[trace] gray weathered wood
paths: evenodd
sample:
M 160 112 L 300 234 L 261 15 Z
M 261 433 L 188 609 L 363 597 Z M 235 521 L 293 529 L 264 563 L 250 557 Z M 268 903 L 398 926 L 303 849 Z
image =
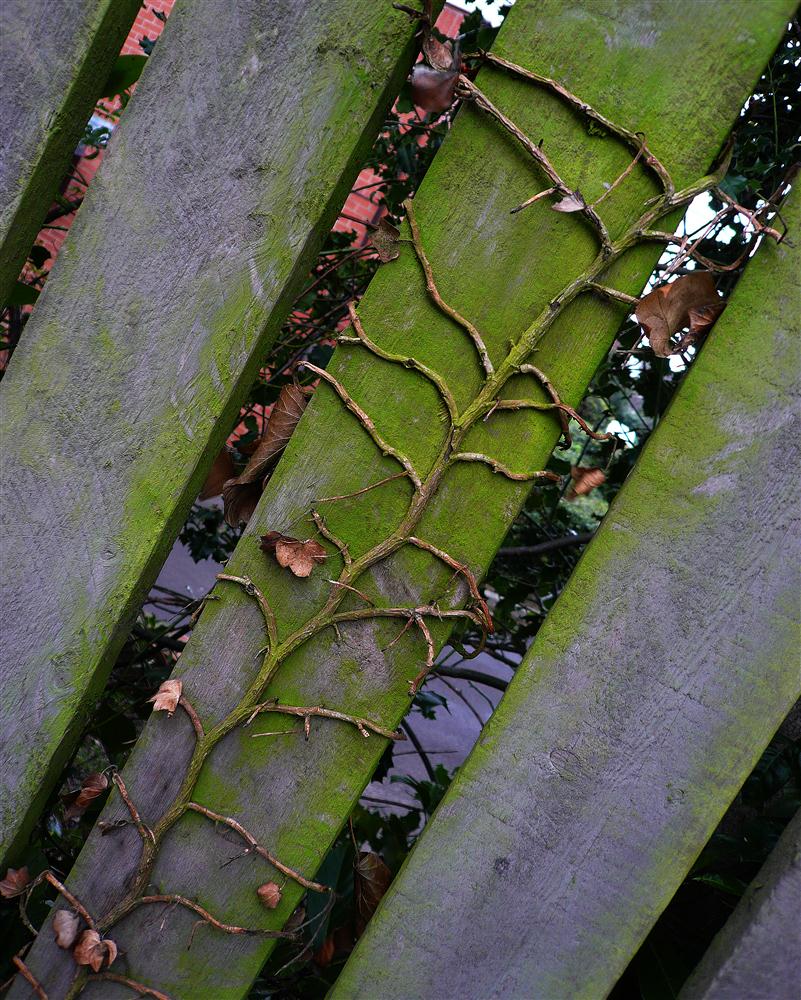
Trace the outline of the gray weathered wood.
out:
M 758 20 L 745 0 L 689 10 L 672 3 L 620 2 L 611 22 L 607 0 L 518 0 L 497 38 L 501 54 L 534 67 L 551 67 L 568 86 L 620 121 L 645 131 L 654 150 L 670 162 L 678 183 L 687 184 L 705 171 L 782 33 L 791 3 L 769 3 Z M 464 108 L 414 200 L 424 242 L 444 296 L 481 326 L 496 360 L 558 291 L 594 257 L 598 243 L 580 222 L 535 204 L 529 217 L 507 211 L 539 188 L 540 175 L 498 128 L 469 108 Z M 337 723 L 313 722 L 311 739 L 284 737 L 250 740 L 251 731 L 289 728 L 266 720 L 227 736 L 204 767 L 195 795 L 202 803 L 236 817 L 285 862 L 312 876 L 380 758 L 384 742 Z M 308 512 L 317 497 L 348 493 L 395 471 L 326 385 L 311 402 L 228 569 L 249 575 L 270 595 L 282 636 L 308 619 L 328 595 L 327 570 L 298 581 L 263 556 L 255 537 L 266 529 L 309 535 Z M 367 715 L 391 727 L 409 707 L 407 680 L 418 671 L 425 646 L 412 632 L 387 650 L 398 629 L 355 624 L 328 631 L 285 663 L 267 692 L 290 704 L 315 704 Z M 271 943 L 199 928 L 190 954 L 185 950 L 194 917 L 180 910 L 144 907 L 113 928 L 112 935 L 125 949 L 129 974 L 181 1000 L 243 997 Z M 156 866 L 152 884 L 196 898 L 216 914 L 250 927 L 279 928 L 292 912 L 303 890 L 287 881 L 280 907 L 269 913 L 257 901 L 253 887 L 275 872 L 254 856 L 220 867 L 238 850 L 206 820 L 192 813 L 171 830 Z M 480 376 L 468 341 L 428 300 L 417 263 L 406 245 L 399 259 L 378 272 L 359 308 L 368 333 L 386 350 L 413 354 L 446 377 L 462 405 L 476 389 Z M 238 703 L 254 676 L 265 633 L 255 602 L 230 584 L 220 584 L 179 661 L 187 692 L 209 728 Z M 444 433 L 434 390 L 415 373 L 349 348 L 338 348 L 329 368 L 373 416 L 386 439 L 407 451 L 421 470 L 429 468 Z M 527 494 L 527 485 L 502 480 L 484 467 L 466 464 L 450 473 L 419 531 L 482 573 Z M 548 95 L 487 69 L 478 81 L 520 125 L 539 138 L 571 181 L 592 198 L 631 161 L 620 145 L 588 135 L 585 125 Z M 571 308 L 543 342 L 537 359 L 571 403 L 578 401 L 618 330 L 622 308 L 586 298 Z M 125 771 L 125 779 L 147 822 L 154 824 L 178 789 L 193 742 L 185 716 L 149 721 Z M 136 832 L 125 828 L 105 837 L 93 832 L 71 876 L 71 884 L 94 912 L 104 913 L 124 892 L 141 850 Z M 386 535 L 408 502 L 407 484 L 398 480 L 364 496 L 326 507 L 328 522 L 357 555 Z M 559 433 L 550 414 L 510 413 L 480 429 L 480 445 L 517 470 L 542 468 Z M 379 566 L 364 586 L 381 603 L 463 598 L 449 589 L 452 574 L 421 554 L 406 550 Z M 45 927 L 29 958 L 53 1000 L 62 996 L 75 968 Z M 616 232 L 634 217 L 655 187 L 637 171 L 604 202 L 605 217 Z M 613 278 L 626 291 L 639 291 L 656 258 L 652 247 L 628 256 Z M 717 57 L 689 94 L 675 64 L 708 67 L 712 48 Z M 122 818 L 116 797 L 105 810 L 104 821 Z M 434 629 L 438 644 L 446 638 L 444 623 Z M 123 997 L 105 984 L 102 997 Z
M 797 474 L 801 452 L 799 417 L 801 289 L 798 248 L 770 245 L 750 264 L 730 303 L 542 628 L 497 709 L 336 983 L 333 997 L 420 1000 L 441 996 L 543 1000 L 605 997 L 679 884 L 801 690 L 799 595 L 801 587 L 801 542 Z M 801 228 L 801 198 L 796 193 L 785 217 L 794 232 Z M 786 949 L 797 943 L 798 919 L 779 932 Z
M 790 822 L 776 846 L 679 994 L 680 1000 L 796 1000 L 801 994 L 801 810 Z
M 318 5 L 292 0 L 265 5 L 259 0 L 177 3 L 10 365 L 0 396 L 3 434 L 3 611 L 0 812 L 3 851 L 22 839 L 72 744 L 139 605 L 184 517 L 257 369 L 347 192 L 412 59 L 414 27 L 388 3 L 344 0 Z
M 67 167 L 73 151 L 140 6 L 140 0 L 75 0 L 53 4 L 44 0 L 3 0 L 0 4 L 0 302 L 5 304 Z

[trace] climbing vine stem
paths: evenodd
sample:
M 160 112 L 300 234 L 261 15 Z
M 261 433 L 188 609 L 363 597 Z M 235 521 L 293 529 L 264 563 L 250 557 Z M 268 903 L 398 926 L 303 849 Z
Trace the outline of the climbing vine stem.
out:
M 549 377 L 531 362 L 532 355 L 556 319 L 578 296 L 590 293 L 631 308 L 638 300 L 609 285 L 605 272 L 632 247 L 643 242 L 676 242 L 676 237 L 657 228 L 658 222 L 702 192 L 716 188 L 727 170 L 726 157 L 715 172 L 678 192 L 668 170 L 649 148 L 644 136 L 614 123 L 555 81 L 485 52 L 483 61 L 554 93 L 577 112 L 629 147 L 635 158 L 607 189 L 620 185 L 641 163 L 656 177 L 662 189 L 636 221 L 614 240 L 595 208 L 604 197 L 589 205 L 564 182 L 541 145 L 534 142 L 467 77 L 459 77 L 459 95 L 495 121 L 527 151 L 551 184 L 515 210 L 550 196 L 574 199 L 569 210 L 578 213 L 595 231 L 600 245 L 595 259 L 545 306 L 504 356 L 494 365 L 481 330 L 442 297 L 411 200 L 405 205 L 412 246 L 431 303 L 469 339 L 483 375 L 479 390 L 461 411 L 446 378 L 411 355 L 390 352 L 373 342 L 354 307 L 349 307 L 353 335 L 340 336 L 340 342 L 417 373 L 436 388 L 447 423 L 439 453 L 429 471 L 423 476 L 406 454 L 384 439 L 372 419 L 333 374 L 306 361 L 299 365 L 328 385 L 382 453 L 399 464 L 401 471 L 349 493 L 319 498 L 308 514 L 315 530 L 333 549 L 328 558 L 342 560 L 340 575 L 329 574 L 329 590 L 322 607 L 288 635 L 281 637 L 274 610 L 265 594 L 247 577 L 223 572 L 218 581 L 240 587 L 260 608 L 267 639 L 256 675 L 241 701 L 222 719 L 208 729 L 183 691 L 176 701 L 190 720 L 196 743 L 176 797 L 152 827 L 145 824 L 120 775 L 112 779 L 140 837 L 141 855 L 126 896 L 97 918 L 49 872 L 44 875 L 90 929 L 104 935 L 133 910 L 146 905 L 180 906 L 199 917 L 198 923 L 225 933 L 285 937 L 289 933 L 244 927 L 222 921 L 196 901 L 173 893 L 149 892 L 155 859 L 169 830 L 189 812 L 234 831 L 247 845 L 245 851 L 308 890 L 327 894 L 331 890 L 284 863 L 237 820 L 195 800 L 195 789 L 202 767 L 221 740 L 239 726 L 248 726 L 259 714 L 282 714 L 300 718 L 305 739 L 312 735 L 312 722 L 321 725 L 342 723 L 354 727 L 362 737 L 401 740 L 405 736 L 379 722 L 324 705 L 290 706 L 265 697 L 266 689 L 288 657 L 322 631 L 365 620 L 397 619 L 404 623 L 390 647 L 411 631 L 422 639 L 422 667 L 408 685 L 413 696 L 434 666 L 436 648 L 429 622 L 467 620 L 479 628 L 484 638 L 492 629 L 492 620 L 471 568 L 418 534 L 421 519 L 449 470 L 457 463 L 477 463 L 510 480 L 524 482 L 559 478 L 543 470 L 511 469 L 491 455 L 463 449 L 470 429 L 496 412 L 530 409 L 548 412 L 557 419 L 565 443 L 570 441 L 570 421 L 577 421 L 584 431 L 599 438 L 574 410 L 563 402 Z M 444 608 L 434 601 L 411 607 L 380 607 L 357 585 L 365 574 L 408 544 L 449 567 L 460 584 L 464 607 Z M 408 479 L 411 489 L 406 510 L 396 528 L 362 555 L 353 558 L 346 542 L 332 533 L 316 507 L 364 494 L 399 479 Z M 81 971 L 74 981 L 67 998 L 75 998 L 88 982 L 101 978 L 128 986 L 137 993 L 163 998 L 165 994 L 108 972 L 91 978 Z M 549 401 L 502 396 L 512 376 L 531 377 Z M 779 234 L 749 212 L 754 230 L 779 239 Z M 43 989 L 20 959 L 17 965 L 36 991 Z M 706 266 L 715 266 L 689 245 L 683 250 Z M 343 608 L 346 596 L 356 597 L 364 606 Z M 728 198 L 732 212 L 740 208 Z M 120 825 L 107 824 L 108 832 Z

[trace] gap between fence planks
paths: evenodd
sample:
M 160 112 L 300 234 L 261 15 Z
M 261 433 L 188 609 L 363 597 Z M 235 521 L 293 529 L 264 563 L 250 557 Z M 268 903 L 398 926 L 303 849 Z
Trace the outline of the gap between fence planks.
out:
M 799 910 L 801 906 L 801 810 L 790 822 L 773 850 L 679 994 L 679 1000 L 739 1000 L 764 997 L 774 1000 L 797 1000 L 801 983 L 801 936 L 799 930 Z
M 606 3 L 518 0 L 498 38 L 501 54 L 522 64 L 559 68 L 560 80 L 623 123 L 644 130 L 654 151 L 669 160 L 681 184 L 695 179 L 709 165 L 782 33 L 790 4 L 769 4 L 758 20 L 744 1 L 684 11 L 666 3 L 656 8 L 636 0 L 620 4 L 611 24 Z M 496 126 L 465 108 L 430 170 L 416 201 L 422 235 L 443 295 L 485 330 L 491 355 L 496 355 L 595 253 L 597 245 L 579 221 L 539 205 L 510 217 L 509 211 L 541 186 L 540 174 Z M 370 775 L 385 743 L 330 721 L 313 722 L 310 741 L 280 737 L 252 741 L 247 729 L 225 740 L 201 777 L 195 799 L 240 821 L 285 863 L 312 875 Z M 274 602 L 281 632 L 303 621 L 328 588 L 319 574 L 300 582 L 264 559 L 254 536 L 267 529 L 311 535 L 304 519 L 314 498 L 345 493 L 397 471 L 393 462 L 379 460 L 364 431 L 325 385 L 310 405 L 249 529 L 231 560 L 228 572 L 251 575 Z M 417 673 L 425 648 L 413 633 L 382 653 L 396 632 L 367 624 L 350 626 L 296 655 L 267 692 L 288 704 L 315 704 L 379 718 L 390 727 L 408 706 L 407 679 Z M 163 915 L 139 911 L 114 931 L 127 954 L 131 975 L 180 998 L 243 997 L 269 948 L 269 942 L 199 930 L 191 953 L 185 952 L 192 919 L 174 909 Z M 368 334 L 385 349 L 409 351 L 448 378 L 461 402 L 474 390 L 479 375 L 468 341 L 428 303 L 418 266 L 405 246 L 400 259 L 379 271 L 359 309 Z M 287 882 L 280 907 L 269 915 L 259 906 L 253 888 L 270 871 L 250 856 L 220 869 L 236 850 L 201 816 L 191 815 L 168 838 L 153 881 L 197 898 L 216 913 L 269 928 L 282 925 L 299 899 L 298 887 Z M 208 725 L 236 704 L 256 669 L 255 653 L 265 644 L 261 614 L 253 601 L 230 584 L 220 584 L 218 600 L 206 608 L 180 663 L 187 690 Z M 435 391 L 417 375 L 349 348 L 338 350 L 330 368 L 374 418 L 380 431 L 424 469 L 440 444 Z M 420 533 L 481 573 L 500 544 L 529 487 L 493 477 L 487 468 L 465 463 L 454 472 Z M 627 150 L 594 135 L 549 96 L 492 71 L 478 75 L 489 95 L 537 138 L 589 198 L 631 161 Z M 572 306 L 543 344 L 536 361 L 575 405 L 615 335 L 623 310 L 604 302 L 582 301 Z M 175 791 L 193 738 L 185 718 L 149 722 L 126 770 L 126 782 L 146 822 L 153 822 Z M 118 896 L 138 857 L 137 833 L 125 829 L 103 838 L 94 831 L 70 880 L 92 909 L 104 910 Z M 484 424 L 479 445 L 514 468 L 542 468 L 559 432 L 551 415 L 517 412 Z M 409 496 L 402 481 L 326 510 L 330 527 L 358 553 L 382 536 Z M 377 570 L 369 592 L 383 601 L 441 595 L 451 578 L 424 552 L 406 551 Z M 31 952 L 31 965 L 54 997 L 62 996 L 73 967 L 45 930 Z M 637 172 L 605 201 L 604 217 L 614 232 L 655 189 Z M 616 285 L 631 293 L 638 292 L 657 255 L 649 248 L 632 253 L 615 274 Z M 717 58 L 688 94 L 675 65 L 707 67 L 710 49 Z M 122 817 L 117 799 L 105 811 L 106 822 Z M 436 641 L 444 641 L 446 628 L 435 627 Z
M 203 0 L 176 5 L 8 369 L 0 397 L 3 433 L 3 651 L 0 720 L 4 765 L 0 786 L 0 855 L 21 844 L 78 734 L 132 621 L 237 413 L 238 408 L 362 162 L 410 65 L 415 29 L 406 15 L 373 0 L 339 0 L 322 5 L 241 3 Z
M 0 147 L 0 304 L 6 303 L 51 203 L 56 194 L 89 117 L 140 6 L 140 0 L 73 0 L 69 3 L 46 3 L 41 0 L 4 0 L 0 5 L 0 120 L 3 126 Z
M 616 500 L 529 650 L 493 716 L 336 983 L 332 997 L 420 1000 L 436 996 L 591 999 L 607 995 L 680 883 L 788 711 L 801 695 L 799 592 L 801 588 L 801 520 L 796 478 L 801 452 L 798 394 L 801 381 L 801 288 L 798 244 L 763 244 Z M 762 967 L 772 987 L 687 996 L 794 997 L 790 959 Z M 788 907 L 776 913 L 772 931 L 776 951 L 798 952 L 798 923 Z M 782 214 L 794 233 L 801 231 L 801 191 Z M 791 884 L 799 884 L 797 867 L 780 893 L 786 907 Z

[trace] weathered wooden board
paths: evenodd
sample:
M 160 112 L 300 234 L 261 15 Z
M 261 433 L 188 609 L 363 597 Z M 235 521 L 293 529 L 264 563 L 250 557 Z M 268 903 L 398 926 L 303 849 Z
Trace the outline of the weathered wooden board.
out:
M 0 6 L 0 238 L 0 304 L 6 302 L 65 171 L 82 132 L 140 6 L 140 0 L 75 0 L 69 3 L 51 3 L 40 0 L 4 0 Z
M 498 707 L 337 982 L 335 997 L 427 998 L 446 995 L 470 998 L 596 998 L 606 995 L 671 897 L 801 690 L 799 595 L 801 588 L 801 518 L 796 473 L 801 455 L 798 399 L 801 382 L 801 255 L 797 248 L 763 246 L 553 609 Z M 777 934 L 789 950 L 797 943 L 798 923 L 789 919 Z M 793 232 L 801 228 L 801 196 L 785 214 Z M 779 995 L 745 990 L 739 998 Z
M 801 989 L 801 822 L 800 811 L 789 824 L 767 861 L 756 876 L 734 911 L 679 994 L 681 1000 L 758 1000 L 763 997 L 772 1000 L 797 1000 Z
M 4 554 L 2 709 L 3 772 L 0 781 L 0 822 L 3 850 L 22 838 L 70 748 L 125 634 L 230 426 L 246 391 L 354 177 L 412 60 L 414 26 L 388 3 L 342 0 L 319 6 L 288 0 L 272 4 L 205 0 L 177 4 L 12 360 L 1 395 L 4 458 L 2 470 Z
M 632 0 L 616 5 L 613 18 L 605 1 L 517 0 L 497 40 L 501 54 L 522 63 L 552 69 L 568 86 L 622 122 L 645 131 L 655 151 L 669 161 L 681 185 L 704 173 L 783 31 L 790 3 L 767 4 L 758 20 L 747 1 L 691 9 Z M 482 328 L 494 358 L 596 253 L 595 239 L 578 220 L 551 212 L 545 204 L 511 217 L 508 210 L 538 189 L 542 177 L 495 125 L 465 107 L 414 200 L 422 235 L 443 295 Z M 205 767 L 194 796 L 204 804 L 236 817 L 285 862 L 312 876 L 373 770 L 384 741 L 363 738 L 350 727 L 319 721 L 309 742 L 289 737 L 250 740 L 251 729 L 232 732 Z M 270 595 L 282 635 L 307 619 L 326 597 L 328 572 L 295 581 L 260 553 L 255 537 L 268 528 L 306 536 L 308 510 L 315 498 L 350 492 L 398 470 L 396 464 L 380 457 L 362 429 L 325 385 L 309 407 L 228 569 L 249 575 Z M 389 649 L 383 649 L 398 631 L 366 625 L 345 627 L 302 649 L 283 668 L 270 690 L 288 704 L 315 704 L 368 715 L 391 727 L 408 708 L 407 679 L 417 672 L 425 645 L 411 632 Z M 185 951 L 192 915 L 142 908 L 114 929 L 133 976 L 181 999 L 243 997 L 271 942 L 199 930 L 191 953 Z M 443 374 L 462 403 L 475 391 L 480 377 L 468 340 L 430 304 L 411 249 L 404 245 L 400 259 L 379 271 L 359 309 L 368 333 L 385 349 L 410 353 Z M 254 882 L 270 876 L 269 866 L 251 857 L 220 868 L 237 850 L 202 817 L 190 814 L 172 830 L 155 870 L 153 884 L 197 898 L 216 913 L 250 926 L 279 927 L 289 917 L 301 893 L 290 881 L 279 909 L 267 914 L 254 897 Z M 209 727 L 238 703 L 254 676 L 265 635 L 255 602 L 230 584 L 219 586 L 219 601 L 207 606 L 180 662 L 186 690 Z M 443 427 L 434 390 L 416 374 L 352 348 L 338 348 L 330 368 L 375 420 L 381 433 L 425 471 L 440 445 Z M 528 488 L 491 475 L 488 469 L 465 463 L 450 474 L 419 531 L 481 574 L 500 544 Z M 488 69 L 479 74 L 480 85 L 549 151 L 571 181 L 592 198 L 630 162 L 627 151 L 589 131 L 554 98 Z M 570 402 L 577 402 L 617 331 L 622 309 L 584 298 L 571 306 L 543 343 L 537 357 Z M 124 775 L 147 822 L 155 822 L 177 791 L 194 740 L 181 714 L 149 722 Z M 136 832 L 125 828 L 107 837 L 93 832 L 72 875 L 72 885 L 100 913 L 120 897 L 139 856 Z M 326 507 L 329 524 L 356 556 L 385 535 L 409 502 L 406 484 L 398 480 L 372 493 Z M 511 413 L 482 425 L 480 446 L 518 470 L 543 467 L 559 433 L 552 416 Z M 402 550 L 362 585 L 379 599 L 409 604 L 444 593 L 452 576 L 423 554 Z M 75 969 L 45 929 L 31 952 L 31 963 L 53 999 L 61 996 Z M 613 231 L 632 219 L 655 187 L 636 173 L 603 204 Z M 618 287 L 637 293 L 656 259 L 652 247 L 628 256 L 614 278 Z M 697 67 L 689 94 L 676 65 Z M 103 819 L 121 818 L 121 804 L 113 801 Z M 436 629 L 437 643 L 447 636 L 444 624 Z

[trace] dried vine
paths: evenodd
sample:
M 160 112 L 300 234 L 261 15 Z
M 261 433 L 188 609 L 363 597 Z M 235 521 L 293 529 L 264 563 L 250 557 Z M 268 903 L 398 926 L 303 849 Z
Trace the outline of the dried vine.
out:
M 566 184 L 541 147 L 530 139 L 465 76 L 459 78 L 459 95 L 496 120 L 523 146 L 551 185 L 513 211 L 548 197 L 558 197 L 557 210 L 575 212 L 594 230 L 600 244 L 596 258 L 549 302 L 499 363 L 494 366 L 479 328 L 443 299 L 427 256 L 412 201 L 405 203 L 412 245 L 431 302 L 463 332 L 473 349 L 484 377 L 479 391 L 461 411 L 444 377 L 413 357 L 388 352 L 372 342 L 354 308 L 350 309 L 353 335 L 340 336 L 340 342 L 362 348 L 384 360 L 418 373 L 437 389 L 446 425 L 445 440 L 428 474 L 421 475 L 407 455 L 382 438 L 370 417 L 332 374 L 307 362 L 299 365 L 329 385 L 383 455 L 397 462 L 401 471 L 348 494 L 318 498 L 317 505 L 363 494 L 397 479 L 407 478 L 413 490 L 405 514 L 395 529 L 363 555 L 352 559 L 346 544 L 331 533 L 318 510 L 309 511 L 320 537 L 334 547 L 343 562 L 339 576 L 329 580 L 330 590 L 322 608 L 283 639 L 269 598 L 248 578 L 221 572 L 217 579 L 241 587 L 260 607 L 267 639 L 259 669 L 242 700 L 222 720 L 207 728 L 182 690 L 181 681 L 165 681 L 154 706 L 172 712 L 180 707 L 192 721 L 195 747 L 177 796 L 152 828 L 144 824 L 119 774 L 113 780 L 141 840 L 141 856 L 127 895 L 102 916 L 96 918 L 49 872 L 39 877 L 51 883 L 93 934 L 107 935 L 114 925 L 140 906 L 152 904 L 178 905 L 198 915 L 199 921 L 224 933 L 287 937 L 288 933 L 240 927 L 222 922 L 195 901 L 178 895 L 147 892 L 160 846 L 173 826 L 190 811 L 236 832 L 247 846 L 246 850 L 309 891 L 332 891 L 281 862 L 235 819 L 194 801 L 194 790 L 203 766 L 219 742 L 237 727 L 249 725 L 258 714 L 273 713 L 299 717 L 306 740 L 310 736 L 312 719 L 350 724 L 363 736 L 402 740 L 404 735 L 375 721 L 322 706 L 287 706 L 263 695 L 284 661 L 305 643 L 327 629 L 353 622 L 383 618 L 404 620 L 403 628 L 391 645 L 415 627 L 426 645 L 423 667 L 410 683 L 410 694 L 416 692 L 434 666 L 436 650 L 428 621 L 468 619 L 486 634 L 493 630 L 491 616 L 471 569 L 416 533 L 421 519 L 449 470 L 459 462 L 483 463 L 496 474 L 518 482 L 558 478 L 546 471 L 511 470 L 488 454 L 462 450 L 468 433 L 479 422 L 499 412 L 526 409 L 549 411 L 558 419 L 562 434 L 569 443 L 569 422 L 575 419 L 588 434 L 596 436 L 574 409 L 563 403 L 550 379 L 530 362 L 535 349 L 569 303 L 587 293 L 632 306 L 638 300 L 603 283 L 608 268 L 634 246 L 645 241 L 676 243 L 675 235 L 655 229 L 659 221 L 701 193 L 715 188 L 727 171 L 725 161 L 715 172 L 678 192 L 666 167 L 657 159 L 642 136 L 613 123 L 555 81 L 485 52 L 486 62 L 550 91 L 631 149 L 635 158 L 606 191 L 620 184 L 641 163 L 657 178 L 662 190 L 635 222 L 614 240 L 595 209 L 605 195 L 590 205 Z M 466 583 L 466 608 L 444 610 L 434 603 L 410 607 L 378 607 L 357 586 L 368 571 L 408 544 L 430 554 Z M 164 998 L 162 993 L 127 978 L 96 970 L 94 977 L 82 971 L 66 996 L 75 998 L 87 983 L 102 978 L 128 986 L 138 994 Z M 510 377 L 530 376 L 551 401 L 501 397 Z M 755 231 L 777 239 L 782 236 L 748 212 Z M 366 606 L 344 611 L 340 608 L 348 593 L 360 597 Z M 17 965 L 40 996 L 45 991 L 20 959 Z M 699 258 L 692 245 L 680 252 Z M 728 199 L 731 211 L 746 211 Z

